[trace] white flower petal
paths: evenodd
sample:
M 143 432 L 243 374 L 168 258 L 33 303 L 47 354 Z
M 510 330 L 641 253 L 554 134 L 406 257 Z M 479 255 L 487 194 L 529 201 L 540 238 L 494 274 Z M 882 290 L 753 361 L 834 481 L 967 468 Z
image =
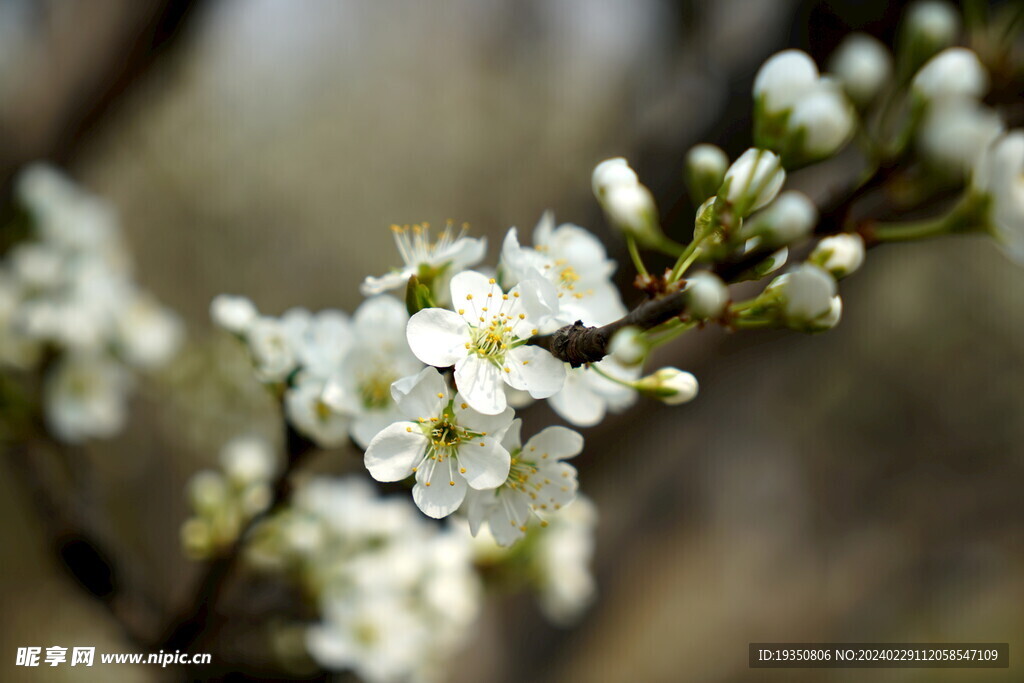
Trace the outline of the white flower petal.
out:
M 442 375 L 436 368 L 426 367 L 418 374 L 411 386 L 404 379 L 394 383 L 401 385 L 397 390 L 393 385 L 392 392 L 398 406 L 399 412 L 404 416 L 418 420 L 438 416 L 447 404 L 449 395 L 447 385 Z M 401 393 L 402 389 L 406 389 L 405 394 Z
M 465 479 L 457 474 L 451 475 L 448 466 L 451 461 L 446 459 L 444 463 L 429 467 L 425 466 L 416 473 L 417 482 L 413 488 L 413 500 L 423 513 L 430 517 L 439 519 L 449 515 L 459 508 L 466 495 L 467 487 Z
M 465 428 L 498 439 L 503 438 L 513 423 L 514 409 L 507 407 L 499 413 L 494 415 L 483 414 L 473 409 L 459 392 L 454 399 L 454 410 L 457 424 Z
M 469 328 L 463 318 L 452 311 L 438 308 L 429 308 L 417 312 L 409 321 L 407 329 L 407 339 L 412 352 L 424 363 L 438 367 L 446 367 L 455 364 L 457 360 L 466 355 L 466 345 L 470 340 Z
M 456 362 L 454 377 L 460 393 L 468 404 L 478 412 L 490 415 L 498 414 L 505 410 L 507 403 L 502 386 L 504 373 L 490 361 L 476 356 L 467 356 Z
M 403 270 L 386 274 L 380 277 L 367 276 L 360 286 L 360 291 L 363 296 L 372 296 L 381 294 L 387 291 L 398 289 L 406 286 L 412 271 Z
M 567 378 L 563 389 L 548 399 L 551 406 L 559 416 L 575 425 L 584 427 L 596 425 L 603 420 L 607 410 L 606 401 L 592 389 L 584 374 L 591 371 L 580 368 L 568 371 Z
M 411 422 L 397 422 L 384 429 L 371 440 L 364 457 L 364 464 L 374 479 L 385 482 L 399 481 L 412 474 L 412 469 L 423 456 L 429 441 L 416 424 Z
M 559 460 L 572 458 L 579 454 L 582 450 L 584 442 L 582 435 L 575 431 L 561 426 L 549 426 L 528 440 L 524 446 L 524 454 L 528 454 L 532 458 L 540 460 Z
M 472 309 L 475 302 L 484 302 L 488 294 L 494 290 L 501 290 L 487 276 L 475 271 L 464 271 L 454 276 L 451 281 L 450 286 L 453 307 L 458 308 Z M 482 303 L 477 305 L 487 305 Z
M 509 351 L 506 363 L 509 371 L 505 380 L 515 388 L 527 390 L 531 396 L 538 399 L 550 397 L 562 390 L 566 377 L 565 364 L 540 347 L 526 345 Z
M 508 477 L 510 468 L 510 455 L 500 444 L 497 439 L 487 436 L 465 443 L 459 448 L 458 461 L 460 467 L 466 470 L 462 474 L 468 484 L 475 489 L 493 489 L 504 483 Z

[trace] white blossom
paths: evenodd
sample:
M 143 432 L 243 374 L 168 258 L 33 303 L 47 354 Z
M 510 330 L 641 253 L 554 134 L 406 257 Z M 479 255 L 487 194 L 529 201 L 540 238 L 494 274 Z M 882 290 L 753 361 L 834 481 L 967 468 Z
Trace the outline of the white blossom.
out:
M 246 485 L 263 482 L 269 482 L 277 470 L 277 464 L 274 450 L 270 443 L 262 437 L 251 435 L 237 437 L 228 442 L 221 451 L 220 458 L 221 465 L 226 475 L 233 481 L 241 485 Z
M 642 330 L 635 326 L 627 326 L 616 332 L 612 337 L 608 347 L 608 356 L 620 363 L 627 366 L 634 366 L 640 364 L 647 356 L 649 349 L 649 345 Z
M 917 94 L 928 101 L 936 101 L 948 98 L 968 98 L 979 99 L 988 91 L 989 79 L 987 71 L 973 51 L 960 47 L 953 47 L 942 51 L 927 62 L 913 78 L 912 87 Z
M 400 378 L 415 375 L 424 367 L 412 353 L 407 342 L 406 329 L 409 317 L 404 305 L 396 299 L 386 296 L 378 296 L 365 300 L 353 314 L 352 329 L 353 340 L 343 359 L 326 384 L 322 398 L 330 408 L 351 418 L 350 435 L 361 448 L 365 449 L 376 434 L 390 424 L 402 418 L 392 397 L 391 384 Z
M 183 341 L 184 331 L 180 318 L 149 295 L 139 294 L 130 299 L 117 319 L 120 347 L 126 361 L 136 366 L 149 368 L 159 366 L 168 361 L 177 351 Z
M 400 410 L 409 420 L 394 423 L 376 435 L 366 450 L 364 462 L 371 475 L 379 481 L 398 481 L 415 474 L 413 497 L 418 507 L 428 516 L 439 518 L 449 515 L 461 505 L 468 487 L 479 489 L 496 488 L 507 479 L 511 459 L 500 441 L 512 422 L 513 412 L 510 407 L 495 415 L 485 415 L 473 409 L 459 393 L 453 397 L 442 375 L 434 368 L 425 368 L 416 378 L 406 393 L 394 396 Z
M 496 489 L 470 492 L 467 497 L 467 512 L 471 533 L 475 536 L 486 521 L 496 542 L 503 546 L 510 545 L 524 536 L 531 517 L 538 517 L 546 526 L 546 516 L 574 501 L 578 486 L 576 469 L 565 461 L 579 454 L 583 447 L 583 437 L 575 431 L 559 426 L 547 427 L 523 444 L 520 437 L 521 421 L 516 419 L 506 433 L 502 443 L 511 456 L 511 467 L 507 480 Z
M 617 266 L 607 255 L 604 245 L 592 234 L 583 228 L 572 224 L 563 224 L 555 228 L 554 214 L 549 211 L 544 213 L 533 232 L 533 247 L 521 247 L 515 227 L 509 230 L 503 243 L 499 271 L 501 284 L 507 288 L 527 279 L 546 279 L 554 285 L 559 299 L 558 311 L 552 320 L 559 326 L 581 320 L 588 325 L 604 325 L 621 317 L 627 313 L 618 290 L 610 280 Z M 543 332 L 551 331 L 542 321 L 540 328 Z
M 612 185 L 603 196 L 602 206 L 610 223 L 627 235 L 642 241 L 651 237 L 657 230 L 656 225 L 658 220 L 657 207 L 653 196 L 646 186 L 638 183 L 633 185 Z
M 715 195 L 721 185 L 729 165 L 729 158 L 722 149 L 712 144 L 702 143 L 691 148 L 686 157 L 686 169 L 689 187 L 694 200 L 698 203 L 702 202 Z
M 621 186 L 631 186 L 639 184 L 638 176 L 623 157 L 616 157 L 601 162 L 594 169 L 592 175 L 592 187 L 594 195 L 600 201 L 612 187 Z
M 1019 263 L 1024 263 L 1024 130 L 1015 129 L 1001 137 L 988 147 L 975 168 L 972 183 L 976 192 L 988 197 L 989 205 L 987 216 L 990 229 L 1009 255 Z
M 776 278 L 765 291 L 779 294 L 781 301 L 781 312 L 787 324 L 795 329 L 814 331 L 834 312 L 837 285 L 835 279 L 829 272 L 812 263 L 804 263 L 785 274 Z
M 664 367 L 637 381 L 635 385 L 640 391 L 669 405 L 678 405 L 693 400 L 698 392 L 698 383 L 696 378 L 690 373 L 674 367 Z
M 874 37 L 863 33 L 851 33 L 842 41 L 830 60 L 830 68 L 841 83 L 852 100 L 857 103 L 863 105 L 873 100 L 890 80 L 893 74 L 892 56 L 887 47 Z
M 246 337 L 259 377 L 264 381 L 282 381 L 296 368 L 297 361 L 295 341 L 289 330 L 281 320 L 267 316 L 260 316 L 249 328 Z
M 826 79 L 821 79 L 816 86 L 797 101 L 790 113 L 788 123 L 799 142 L 802 153 L 813 158 L 825 157 L 837 151 L 852 135 L 855 124 L 853 113 L 849 103 L 840 88 L 834 83 Z
M 451 280 L 451 295 L 456 311 L 434 308 L 421 310 L 410 319 L 407 331 L 409 345 L 415 355 L 426 364 L 438 367 L 455 366 L 455 382 L 464 398 L 477 411 L 491 415 L 502 413 L 508 403 L 501 384 L 528 391 L 533 398 L 547 398 L 559 391 L 566 379 L 563 364 L 544 349 L 526 344 L 527 339 L 539 332 L 539 321 L 554 314 L 558 307 L 557 292 L 548 280 L 528 280 L 521 282 L 505 294 L 495 281 L 473 271 L 464 271 Z
M 776 199 L 763 210 L 754 216 L 743 228 L 743 234 L 760 237 L 767 246 L 784 246 L 795 242 L 807 236 L 818 221 L 818 211 L 812 201 L 801 192 L 790 190 L 780 194 Z
M 65 356 L 49 372 L 46 379 L 44 401 L 47 425 L 57 438 L 68 443 L 80 443 L 91 438 L 104 438 L 112 436 L 121 430 L 127 418 L 127 393 L 131 385 L 131 378 L 125 368 L 109 357 L 76 354 Z
M 918 132 L 918 145 L 923 156 L 934 165 L 958 175 L 966 175 L 977 163 L 983 153 L 1004 130 L 1003 122 L 995 111 L 970 98 L 951 98 L 938 106 L 928 107 Z
M 441 232 L 436 241 L 431 242 L 430 227 L 426 224 L 391 228 L 403 263 L 402 267 L 380 277 L 366 277 L 361 286 L 361 291 L 365 297 L 404 287 L 412 275 L 433 278 L 443 275 L 450 276 L 479 263 L 486 251 L 486 239 L 466 237 L 467 226 L 463 225 L 460 231 L 456 232 L 453 224 L 449 222 Z
M 726 197 L 740 217 L 744 217 L 772 201 L 778 193 L 784 183 L 786 174 L 777 155 L 765 149 L 750 148 L 731 165 L 726 174 L 723 186 L 726 190 Z
M 349 436 L 351 420 L 349 416 L 337 412 L 324 399 L 325 380 L 302 372 L 293 384 L 285 393 L 284 400 L 285 412 L 289 422 L 302 434 L 324 448 L 335 448 L 346 442 Z
M 794 49 L 788 49 L 775 54 L 761 66 L 755 78 L 753 89 L 755 98 L 761 98 L 768 113 L 780 113 L 791 108 L 808 92 L 815 87 L 819 79 L 819 71 L 813 60 L 804 52 Z
M 686 309 L 689 315 L 697 320 L 715 319 L 722 315 L 730 298 L 728 289 L 719 277 L 708 271 L 699 271 L 694 273 L 687 278 L 686 293 Z
M 573 502 L 551 518 L 549 526 L 539 534 L 536 555 L 536 564 L 539 575 L 541 607 L 547 617 L 557 624 L 570 624 L 578 619 L 596 595 L 596 584 L 590 568 L 594 553 L 594 534 L 597 521 L 597 509 L 589 499 L 581 495 Z
M 609 412 L 620 412 L 631 406 L 636 401 L 636 391 L 630 387 L 608 379 L 597 372 L 595 366 L 611 376 L 628 383 L 638 377 L 641 371 L 638 365 L 628 366 L 621 363 L 615 357 L 609 356 L 597 363 L 577 368 L 567 368 L 565 385 L 562 390 L 548 400 L 551 407 L 560 417 L 577 426 L 586 427 L 599 424 Z
M 841 233 L 821 240 L 810 255 L 808 260 L 829 272 L 837 279 L 848 276 L 857 270 L 863 262 L 865 254 L 865 247 L 863 239 L 858 233 Z
M 914 3 L 910 8 L 906 17 L 907 31 L 914 37 L 937 49 L 950 44 L 954 41 L 960 28 L 960 20 L 956 9 L 948 3 L 940 0 L 924 0 Z
M 211 301 L 210 311 L 213 322 L 220 327 L 232 333 L 239 335 L 245 335 L 251 326 L 259 318 L 259 313 L 251 300 L 245 297 L 225 294 L 220 294 Z

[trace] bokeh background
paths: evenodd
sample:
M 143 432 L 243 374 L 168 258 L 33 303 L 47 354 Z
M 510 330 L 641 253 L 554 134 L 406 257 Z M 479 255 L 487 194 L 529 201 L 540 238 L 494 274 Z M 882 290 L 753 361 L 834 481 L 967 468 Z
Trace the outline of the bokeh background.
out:
M 219 292 L 245 294 L 271 315 L 293 306 L 355 308 L 362 277 L 383 272 L 395 261 L 388 224 L 457 219 L 489 238 L 492 259 L 507 227 L 531 228 L 545 208 L 591 229 L 628 262 L 590 197 L 589 172 L 601 158 L 625 154 L 654 192 L 674 236 L 681 237 L 692 214 L 681 179 L 682 157 L 696 141 L 715 141 L 735 156 L 749 145 L 750 85 L 759 63 L 784 46 L 802 47 L 822 62 L 847 29 L 861 29 L 890 41 L 903 10 L 900 3 L 767 0 L 342 0 L 1 1 L 0 6 L 0 178 L 6 203 L 16 168 L 33 159 L 51 159 L 118 208 L 135 258 L 139 282 L 184 316 L 190 337 L 180 360 L 143 383 L 127 433 L 76 452 L 85 514 L 103 529 L 125 577 L 163 605 L 188 593 L 196 568 L 179 553 L 178 528 L 187 514 L 182 486 L 235 433 L 256 430 L 278 439 L 275 409 L 250 377 L 244 354 L 208 321 L 208 301 Z M 695 372 L 702 384 L 699 401 L 673 410 L 647 402 L 586 432 L 580 484 L 601 510 L 595 566 L 601 598 L 575 630 L 550 627 L 524 595 L 491 600 L 475 638 L 449 671 L 454 681 L 1016 681 L 1021 670 L 749 670 L 746 644 L 752 641 L 1010 641 L 1012 663 L 1024 647 L 1024 305 L 1024 270 L 1011 264 L 988 239 L 972 238 L 879 248 L 844 286 L 844 319 L 836 330 L 813 338 L 786 332 L 693 332 L 658 358 Z M 0 676 L 5 680 L 155 680 L 150 667 L 14 669 L 17 646 L 76 643 L 132 651 L 109 614 L 74 583 L 34 514 L 31 493 L 0 469 Z M 321 455 L 315 466 L 326 471 L 359 471 L 360 453 L 344 450 Z M 556 418 L 537 406 L 525 416 L 536 425 Z

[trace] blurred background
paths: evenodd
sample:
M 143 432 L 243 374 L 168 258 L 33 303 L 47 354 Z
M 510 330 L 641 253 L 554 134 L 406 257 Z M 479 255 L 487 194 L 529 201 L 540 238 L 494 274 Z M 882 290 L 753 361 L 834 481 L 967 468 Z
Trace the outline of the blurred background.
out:
M 759 63 L 782 47 L 801 47 L 822 63 L 848 29 L 864 30 L 892 44 L 902 3 L 768 0 L 380 0 L 0 1 L 0 6 L 0 182 L 5 203 L 17 168 L 34 159 L 50 159 L 118 208 L 142 284 L 185 318 L 190 340 L 178 361 L 143 383 L 126 433 L 77 452 L 89 505 L 126 580 L 162 604 L 188 594 L 196 569 L 180 552 L 178 530 L 186 514 L 183 484 L 235 434 L 253 429 L 279 439 L 275 408 L 252 378 L 243 352 L 208 322 L 208 303 L 218 292 L 245 294 L 270 315 L 294 306 L 356 308 L 360 280 L 394 265 L 391 223 L 466 221 L 489 240 L 491 261 L 508 226 L 529 230 L 546 208 L 597 233 L 623 265 L 619 280 L 629 284 L 628 260 L 590 195 L 590 170 L 606 156 L 626 155 L 656 196 L 674 238 L 683 238 L 692 213 L 681 178 L 683 155 L 697 141 L 717 142 L 734 156 L 749 146 L 750 87 Z M 583 433 L 589 444 L 578 462 L 582 487 L 601 511 L 595 568 L 601 597 L 578 628 L 547 625 L 530 599 L 492 599 L 473 641 L 448 673 L 454 681 L 1020 681 L 1019 670 L 749 670 L 746 645 L 753 641 L 1010 641 L 1012 663 L 1024 644 L 1024 345 L 1023 273 L 984 238 L 880 247 L 844 286 L 844 320 L 828 335 L 704 330 L 665 350 L 659 360 L 693 371 L 702 383 L 700 400 L 673 410 L 648 401 Z M 133 649 L 104 609 L 69 578 L 58 553 L 34 515 L 30 492 L 0 473 L 1 667 L 4 680 L 155 680 L 153 667 L 14 669 L 17 646 L 82 643 L 113 651 Z M 315 467 L 332 472 L 360 471 L 362 455 L 351 448 L 320 455 Z M 215 661 L 244 656 L 244 643 L 227 643 Z M 524 416 L 536 425 L 556 419 L 539 405 Z M 251 608 L 237 595 L 232 610 Z

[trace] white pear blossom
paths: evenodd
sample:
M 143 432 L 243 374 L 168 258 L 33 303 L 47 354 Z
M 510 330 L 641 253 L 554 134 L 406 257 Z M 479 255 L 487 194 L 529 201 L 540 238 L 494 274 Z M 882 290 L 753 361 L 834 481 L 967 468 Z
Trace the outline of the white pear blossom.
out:
M 567 368 L 566 380 L 563 389 L 548 400 L 551 407 L 559 416 L 576 426 L 587 427 L 599 424 L 609 412 L 616 413 L 625 410 L 636 401 L 636 391 L 628 386 L 608 379 L 597 372 L 594 365 L 610 376 L 628 383 L 640 375 L 641 369 L 639 365 L 627 366 L 614 357 L 609 356 L 597 363 L 577 368 Z
M 268 441 L 260 436 L 250 435 L 235 437 L 223 447 L 220 454 L 220 460 L 222 468 L 229 479 L 241 485 L 270 482 L 278 467 L 274 449 Z
M 391 228 L 404 266 L 380 277 L 367 277 L 361 285 L 363 296 L 370 296 L 394 289 L 404 288 L 412 275 L 433 279 L 440 276 L 451 276 L 480 262 L 486 252 L 486 239 L 466 237 L 468 226 L 464 225 L 457 233 L 453 223 L 449 222 L 441 232 L 436 241 L 431 241 L 429 224 L 400 227 L 396 225 Z
M 336 448 L 346 442 L 349 437 L 351 418 L 347 415 L 337 412 L 324 400 L 325 380 L 302 372 L 293 385 L 286 390 L 284 398 L 285 412 L 289 422 L 302 434 L 324 448 Z
M 915 3 L 910 7 L 905 20 L 908 33 L 913 37 L 937 49 L 950 44 L 954 41 L 960 29 L 960 19 L 956 8 L 944 0 L 925 0 Z
M 594 169 L 592 175 L 592 187 L 595 197 L 600 201 L 612 187 L 621 186 L 631 186 L 639 184 L 638 176 L 624 157 L 615 157 L 601 162 Z
M 730 298 L 728 289 L 724 282 L 716 275 L 708 271 L 698 271 L 687 277 L 686 286 L 686 309 L 689 315 L 697 320 L 715 319 L 722 315 Z
M 821 240 L 808 258 L 809 261 L 818 265 L 828 271 L 837 279 L 848 276 L 857 270 L 863 262 L 865 255 L 865 247 L 863 239 L 858 233 L 841 233 Z
M 502 443 L 511 456 L 511 467 L 507 480 L 497 489 L 470 492 L 467 497 L 467 511 L 471 534 L 475 536 L 485 521 L 498 545 L 507 546 L 524 537 L 530 517 L 537 517 L 543 526 L 547 526 L 546 517 L 572 502 L 575 498 L 578 486 L 576 469 L 565 461 L 579 454 L 583 447 L 583 438 L 579 433 L 561 426 L 547 427 L 523 444 L 520 437 L 521 421 L 517 419 L 506 433 Z
M 239 335 L 245 335 L 259 316 L 258 310 L 251 300 L 243 296 L 238 296 L 222 294 L 215 297 L 211 302 L 210 311 L 213 322 L 220 327 L 232 333 Z
M 583 228 L 572 224 L 563 224 L 555 228 L 554 214 L 549 211 L 544 213 L 533 232 L 533 248 L 521 246 L 515 227 L 509 230 L 503 243 L 499 270 L 501 283 L 507 288 L 527 279 L 546 279 L 554 285 L 559 297 L 558 314 L 552 319 L 558 327 L 581 319 L 586 325 L 603 325 L 622 317 L 627 312 L 618 290 L 610 280 L 617 265 L 607 255 L 604 245 L 592 234 Z M 552 331 L 542 322 L 539 328 L 545 332 Z
M 658 212 L 654 198 L 648 188 L 638 183 L 633 185 L 620 184 L 611 186 L 604 195 L 601 204 L 610 223 L 625 234 L 642 241 L 649 239 L 657 233 Z
M 987 215 L 989 228 L 1011 258 L 1024 265 L 1024 130 L 1014 129 L 998 139 L 988 147 L 975 168 L 972 182 L 974 191 L 988 197 L 989 205 Z
M 249 328 L 246 337 L 258 375 L 262 381 L 274 382 L 284 380 L 297 366 L 296 344 L 286 325 L 279 319 L 267 316 L 260 316 Z
M 180 347 L 184 334 L 184 330 L 180 318 L 168 309 L 160 305 L 153 297 L 146 294 L 139 294 L 130 298 L 116 322 L 118 331 L 120 349 L 127 361 L 135 366 L 153 368 L 161 365 L 169 360 Z
M 863 33 L 851 33 L 842 41 L 830 60 L 830 68 L 853 101 L 861 105 L 867 104 L 880 94 L 885 85 L 893 76 L 893 63 L 892 56 L 887 47 L 874 37 Z
M 636 388 L 643 393 L 659 400 L 668 405 L 678 405 L 693 400 L 698 392 L 698 383 L 696 378 L 690 373 L 674 367 L 664 367 L 647 376 L 642 378 L 635 383 Z
M 505 294 L 495 281 L 473 271 L 464 271 L 451 280 L 451 295 L 456 311 L 434 308 L 421 310 L 410 319 L 407 330 L 409 345 L 415 355 L 426 364 L 438 367 L 454 366 L 456 383 L 465 399 L 476 411 L 490 415 L 498 414 L 505 410 L 508 401 L 501 384 L 528 391 L 533 398 L 547 398 L 559 391 L 565 380 L 564 364 L 540 347 L 525 344 L 528 339 L 539 332 L 538 323 L 558 311 L 557 294 L 548 280 L 525 280 Z
M 942 51 L 927 62 L 913 78 L 912 85 L 913 91 L 926 100 L 934 102 L 949 98 L 965 98 L 980 99 L 988 91 L 989 83 L 988 73 L 976 54 L 967 48 L 953 47 Z
M 45 384 L 44 406 L 47 425 L 57 438 L 68 443 L 80 443 L 92 438 L 107 438 L 121 431 L 127 417 L 127 393 L 131 386 L 131 377 L 124 367 L 107 356 L 74 354 L 63 357 L 48 373 Z
M 789 190 L 780 194 L 774 201 L 763 210 L 755 215 L 743 228 L 743 234 L 761 238 L 763 244 L 770 246 L 785 246 L 804 238 L 811 232 L 818 220 L 818 210 L 812 201 L 803 193 L 793 190 Z
M 584 496 L 580 495 L 556 515 L 551 516 L 549 526 L 538 535 L 535 562 L 540 590 L 540 604 L 545 615 L 556 624 L 568 625 L 579 619 L 583 611 L 591 604 L 596 594 L 596 584 L 590 568 L 595 548 L 594 534 L 597 521 L 597 510 L 593 503 Z
M 364 462 L 371 475 L 379 481 L 398 481 L 415 474 L 413 497 L 418 507 L 428 516 L 439 518 L 449 515 L 461 505 L 468 487 L 479 489 L 496 488 L 507 479 L 511 458 L 500 442 L 512 422 L 513 412 L 510 407 L 495 415 L 485 415 L 473 409 L 459 392 L 453 397 L 442 375 L 434 368 L 425 368 L 414 380 L 406 393 L 396 393 L 398 408 L 409 420 L 394 423 L 376 435 L 366 450 Z
M 940 106 L 928 107 L 918 133 L 918 145 L 922 154 L 929 162 L 942 169 L 962 176 L 968 174 L 992 142 L 1002 134 L 1004 127 L 1001 119 L 995 111 L 970 98 L 953 98 Z
M 761 66 L 755 78 L 753 89 L 755 98 L 762 99 L 765 110 L 769 113 L 781 113 L 791 108 L 808 92 L 815 87 L 819 79 L 819 71 L 813 60 L 805 52 L 794 49 L 788 49 L 775 54 Z
M 784 183 L 786 174 L 777 155 L 765 149 L 750 148 L 730 166 L 725 176 L 723 186 L 726 198 L 741 218 L 766 205 L 774 199 Z
M 821 79 L 816 86 L 797 101 L 790 113 L 788 124 L 799 143 L 801 153 L 812 158 L 821 158 L 836 152 L 851 136 L 855 126 L 855 122 L 852 109 L 844 94 L 837 84 L 827 79 Z
M 392 397 L 391 384 L 400 378 L 416 375 L 423 367 L 410 350 L 405 333 L 409 316 L 404 305 L 396 299 L 386 296 L 376 296 L 364 301 L 353 315 L 352 330 L 353 341 L 344 358 L 325 385 L 322 399 L 333 410 L 351 418 L 350 436 L 364 450 L 375 435 L 390 424 L 402 418 Z

